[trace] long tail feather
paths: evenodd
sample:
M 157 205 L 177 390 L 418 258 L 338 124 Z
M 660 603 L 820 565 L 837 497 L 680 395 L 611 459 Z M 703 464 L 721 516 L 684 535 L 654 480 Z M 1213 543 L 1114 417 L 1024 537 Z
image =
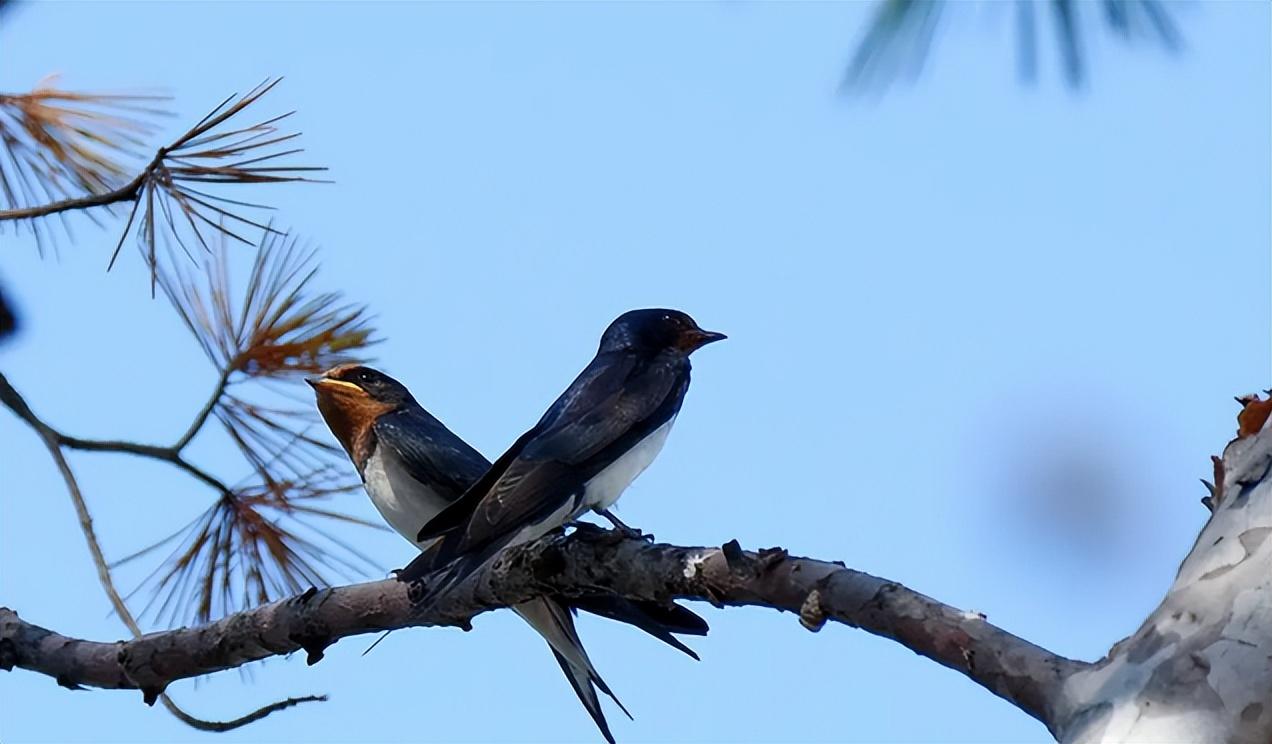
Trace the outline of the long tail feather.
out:
M 673 604 L 669 606 L 651 602 L 629 600 L 619 597 L 603 595 L 570 599 L 571 604 L 578 609 L 603 617 L 631 625 L 698 660 L 697 654 L 671 634 L 706 636 L 710 628 L 705 620 L 686 608 Z
M 521 616 L 548 642 L 564 673 L 581 702 L 608 741 L 613 741 L 599 701 L 598 690 L 612 699 L 625 715 L 632 718 L 630 713 L 600 676 L 592 664 L 577 634 L 570 608 L 558 601 L 547 598 L 541 598 L 512 608 Z
M 615 740 L 609 728 L 600 704 L 599 698 L 586 673 L 581 673 L 570 665 L 562 655 L 553 650 L 553 655 L 580 701 L 591 717 L 608 744 L 615 744 Z

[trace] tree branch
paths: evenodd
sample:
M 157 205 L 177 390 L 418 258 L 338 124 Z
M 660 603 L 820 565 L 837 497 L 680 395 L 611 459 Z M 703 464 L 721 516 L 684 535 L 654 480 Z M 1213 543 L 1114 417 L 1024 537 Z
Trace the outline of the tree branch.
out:
M 110 570 L 92 524 L 92 518 L 73 472 L 62 451 L 63 446 L 74 446 L 73 442 L 85 442 L 63 436 L 36 417 L 19 393 L 0 375 L 0 400 L 37 431 L 64 480 L 98 575 L 99 581 L 117 615 L 136 639 L 143 635 L 139 625 L 115 586 Z M 224 722 L 201 719 L 186 712 L 165 693 L 160 696 L 166 709 L 175 717 L 195 729 L 213 732 L 224 732 L 250 724 L 275 712 L 306 702 L 327 700 L 326 696 L 306 696 L 299 698 L 289 698 L 266 705 L 246 715 Z M 81 448 L 117 451 L 132 451 L 136 448 L 138 454 L 145 454 L 144 450 L 162 449 L 117 442 L 88 444 L 113 445 L 118 447 L 99 447 L 87 446 Z M 4 655 L 4 649 L 0 647 L 0 657 Z
M 180 453 L 199 432 L 205 424 L 218 403 L 224 395 L 230 377 L 234 370 L 234 364 L 227 364 L 219 376 L 216 384 L 212 393 L 203 407 L 196 415 L 193 421 L 186 431 L 170 449 L 176 453 Z
M 157 150 L 146 166 L 124 185 L 111 189 L 127 173 L 122 166 L 84 148 L 121 150 L 126 145 L 141 145 L 136 135 L 150 131 L 137 122 L 110 117 L 122 131 L 89 131 L 81 123 L 67 123 L 67 111 L 42 105 L 42 100 L 51 98 L 101 104 L 119 103 L 136 97 L 102 96 L 47 91 L 21 96 L 0 96 L 0 104 L 16 105 L 25 117 L 23 124 L 33 143 L 7 135 L 0 153 L 23 146 L 24 159 L 8 152 L 29 200 L 38 198 L 28 183 L 27 171 L 36 170 L 32 179 L 44 187 L 47 198 L 72 193 L 64 182 L 64 171 L 73 177 L 75 190 L 91 192 L 38 205 L 0 210 L 0 222 L 23 221 L 31 225 L 39 245 L 38 220 L 50 216 L 97 208 L 132 202 L 132 206 L 107 268 L 112 267 L 136 222 L 141 251 L 151 271 L 152 294 L 159 275 L 156 206 L 174 243 L 190 255 L 174 212 L 181 214 L 189 228 L 188 235 L 207 249 L 206 230 L 250 245 L 252 243 L 227 225 L 226 220 L 270 232 L 271 228 L 234 207 L 268 211 L 268 206 L 240 201 L 204 191 L 206 184 L 253 184 L 315 181 L 309 176 L 326 168 L 281 164 L 280 160 L 304 151 L 293 143 L 300 133 L 278 134 L 278 123 L 291 114 L 276 116 L 246 127 L 228 123 L 270 91 L 280 79 L 268 79 L 241 96 L 230 96 L 181 136 Z M 0 172 L 0 191 L 14 196 L 4 173 Z M 62 149 L 79 154 L 77 159 L 56 156 Z M 89 159 L 95 167 L 87 167 L 79 160 Z M 49 132 L 61 133 L 62 142 Z
M 327 646 L 343 637 L 413 626 L 451 625 L 467 628 L 475 615 L 546 593 L 573 596 L 613 593 L 634 599 L 668 601 L 674 598 L 704 600 L 719 606 L 759 606 L 797 613 L 805 626 L 817 630 L 826 620 L 835 620 L 893 640 L 964 675 L 1051 726 L 1053 703 L 1065 678 L 1088 665 L 1060 657 L 989 624 L 983 616 L 950 607 L 898 584 L 828 562 L 789 556 L 781 549 L 745 553 L 733 541 L 721 548 L 657 546 L 602 530 L 585 530 L 509 550 L 462 585 L 425 605 L 422 584 L 388 580 L 317 590 L 235 614 L 205 626 L 151 634 L 131 641 L 100 643 L 69 638 L 23 621 L 10 609 L 0 609 L 0 668 L 21 667 L 57 678 L 62 684 L 141 690 L 150 704 L 171 682 L 240 666 L 262 658 L 305 650 L 310 664 L 318 662 Z
M 233 497 L 233 492 L 224 482 L 185 459 L 176 447 L 167 447 L 115 440 L 93 440 L 64 435 L 55 430 L 51 430 L 62 446 L 76 450 L 130 454 L 169 463 L 219 492 L 222 496 Z M 0 379 L 0 385 L 5 384 Z
M 110 452 L 136 455 L 169 463 L 216 490 L 223 496 L 233 498 L 235 494 L 225 483 L 187 460 L 181 454 L 182 449 L 207 420 L 208 414 L 201 411 L 190 428 L 177 444 L 168 447 L 116 440 L 99 440 L 85 439 L 64 434 L 51 426 L 35 415 L 23 398 L 0 372 L 0 402 L 39 433 L 46 442 L 51 438 L 57 446 L 84 451 Z M 211 404 L 205 407 L 209 412 L 225 388 L 224 378 L 229 376 L 224 374 Z
M 266 705 L 246 715 L 227 721 L 214 721 L 197 718 L 187 713 L 175 704 L 168 695 L 163 694 L 161 700 L 170 713 L 187 725 L 198 730 L 216 733 L 221 733 L 239 728 L 258 721 L 275 712 L 308 702 L 324 702 L 328 700 L 326 695 L 291 697 Z
M 0 221 L 7 221 L 39 218 L 69 211 L 110 205 L 134 200 L 145 182 L 161 158 L 157 158 L 134 179 L 120 188 L 107 192 L 60 200 L 50 203 L 15 209 L 0 210 Z

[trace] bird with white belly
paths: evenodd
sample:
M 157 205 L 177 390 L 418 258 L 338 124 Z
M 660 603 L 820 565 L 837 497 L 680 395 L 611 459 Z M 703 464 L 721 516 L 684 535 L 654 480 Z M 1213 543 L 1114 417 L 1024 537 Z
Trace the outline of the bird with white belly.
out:
M 424 551 L 434 540 L 416 538 L 418 529 L 452 503 L 486 472 L 489 462 L 417 403 L 405 386 L 382 372 L 361 365 L 342 365 L 307 381 L 314 388 L 320 413 L 359 471 L 370 499 L 391 528 Z M 610 595 L 572 599 L 540 598 L 512 608 L 545 638 L 575 692 L 607 740 L 613 741 L 597 695 L 598 689 L 618 701 L 592 665 L 575 630 L 571 607 L 632 624 L 696 659 L 696 655 L 671 634 L 705 635 L 708 629 L 704 620 L 681 606 L 627 601 Z

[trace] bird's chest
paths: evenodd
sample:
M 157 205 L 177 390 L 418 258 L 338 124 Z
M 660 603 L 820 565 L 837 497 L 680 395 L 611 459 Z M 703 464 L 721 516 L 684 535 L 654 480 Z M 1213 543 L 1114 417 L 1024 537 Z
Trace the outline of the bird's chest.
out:
M 652 463 L 663 447 L 675 418 L 674 416 L 624 453 L 586 483 L 580 511 L 591 509 L 598 511 L 608 509 L 613 505 L 632 482 Z
M 429 521 L 449 503 L 431 488 L 412 478 L 398 462 L 395 457 L 383 455 L 378 446 L 368 459 L 364 468 L 364 485 L 371 500 L 386 522 L 397 532 L 414 545 L 425 547 L 428 543 L 417 543 L 415 536 L 423 525 Z

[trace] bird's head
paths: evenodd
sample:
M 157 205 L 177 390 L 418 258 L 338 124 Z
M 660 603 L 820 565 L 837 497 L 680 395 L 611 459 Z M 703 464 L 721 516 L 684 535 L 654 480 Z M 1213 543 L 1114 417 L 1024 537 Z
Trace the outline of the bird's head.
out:
M 326 398 L 336 401 L 346 402 L 357 401 L 370 401 L 378 404 L 396 406 L 412 402 L 412 397 L 406 387 L 391 377 L 373 368 L 356 364 L 346 364 L 331 368 L 318 377 L 305 379 L 315 390 L 319 400 Z
M 319 410 L 332 432 L 356 462 L 363 459 L 362 445 L 370 428 L 380 416 L 415 402 L 408 390 L 399 382 L 379 371 L 366 366 L 349 364 L 335 367 L 317 377 L 305 378 L 314 389 Z
M 703 330 L 687 313 L 669 309 L 641 309 L 626 312 L 613 321 L 603 334 L 599 351 L 635 350 L 650 353 L 672 351 L 686 356 L 703 346 L 727 338 L 724 334 Z

